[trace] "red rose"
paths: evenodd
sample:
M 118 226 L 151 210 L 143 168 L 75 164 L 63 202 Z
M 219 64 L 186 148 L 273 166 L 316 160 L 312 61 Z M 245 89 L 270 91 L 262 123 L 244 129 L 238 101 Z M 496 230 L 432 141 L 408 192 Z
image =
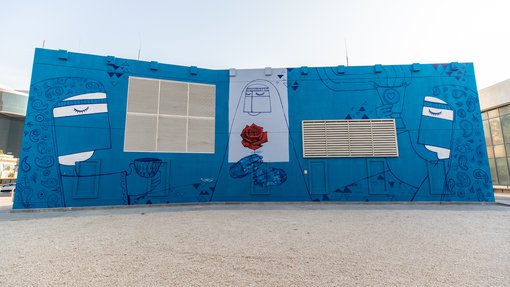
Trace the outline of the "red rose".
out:
M 267 142 L 268 140 L 267 132 L 263 131 L 263 127 L 261 127 L 253 123 L 251 126 L 246 125 L 241 134 L 243 146 L 249 148 L 253 150 L 255 150 L 261 147 L 263 143 Z

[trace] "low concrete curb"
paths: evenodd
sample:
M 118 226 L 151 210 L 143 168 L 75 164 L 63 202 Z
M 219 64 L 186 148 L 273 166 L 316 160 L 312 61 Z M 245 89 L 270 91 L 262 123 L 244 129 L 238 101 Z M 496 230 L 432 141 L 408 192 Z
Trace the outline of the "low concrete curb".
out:
M 12 209 L 8 211 L 11 213 L 36 212 L 48 212 L 71 211 L 94 210 L 117 209 L 142 208 L 176 207 L 197 206 L 237 205 L 499 205 L 510 206 L 507 204 L 496 202 L 429 202 L 423 201 L 425 202 L 216 202 L 194 203 L 180 203 L 156 204 L 134 205 L 124 205 L 102 206 L 71 207 L 49 208 L 19 209 Z

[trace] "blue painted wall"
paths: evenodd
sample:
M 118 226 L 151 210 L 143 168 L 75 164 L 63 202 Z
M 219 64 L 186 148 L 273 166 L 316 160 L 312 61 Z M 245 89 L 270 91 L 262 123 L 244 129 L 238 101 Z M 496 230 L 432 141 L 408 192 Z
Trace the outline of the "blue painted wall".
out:
M 13 208 L 37 208 L 75 206 L 227 201 L 467 201 L 471 202 L 494 201 L 472 64 L 464 63 L 352 67 L 286 68 L 286 82 L 288 97 L 288 162 L 266 162 L 255 153 L 233 163 L 228 161 L 229 142 L 229 87 L 231 79 L 228 70 L 211 70 L 49 50 L 36 49 L 29 100 L 24 132 L 17 186 Z M 128 86 L 130 76 L 216 85 L 215 150 L 214 154 L 123 152 Z M 399 157 L 390 158 L 344 158 L 314 159 L 302 158 L 301 120 L 367 119 L 396 118 Z M 107 104 L 108 112 L 76 117 L 54 117 L 54 108 L 69 106 L 70 102 L 64 100 L 77 95 L 105 92 L 107 99 L 75 100 L 80 104 Z M 95 150 L 91 157 L 74 165 L 59 165 L 58 155 Z M 423 115 L 428 107 L 452 111 L 453 120 L 443 120 Z M 441 159 L 425 145 L 441 147 L 450 150 L 449 156 Z

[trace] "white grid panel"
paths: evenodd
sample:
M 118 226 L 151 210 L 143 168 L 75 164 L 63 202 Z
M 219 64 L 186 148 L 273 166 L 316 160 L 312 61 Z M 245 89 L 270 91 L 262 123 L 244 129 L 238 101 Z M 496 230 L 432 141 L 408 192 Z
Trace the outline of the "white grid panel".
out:
M 135 152 L 166 152 L 189 153 L 214 153 L 215 121 L 215 97 L 216 85 L 211 85 L 174 81 L 169 81 L 146 78 L 130 77 L 129 80 L 125 132 L 124 151 Z M 150 122 L 139 119 L 155 119 Z
M 303 157 L 308 158 L 341 157 L 398 157 L 398 148 L 395 124 L 395 119 L 369 119 L 367 120 L 310 120 L 302 121 L 303 149 Z

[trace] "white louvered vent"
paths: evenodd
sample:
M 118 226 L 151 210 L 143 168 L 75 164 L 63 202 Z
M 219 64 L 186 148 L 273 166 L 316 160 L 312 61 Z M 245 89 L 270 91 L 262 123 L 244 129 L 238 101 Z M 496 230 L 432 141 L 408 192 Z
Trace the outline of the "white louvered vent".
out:
M 303 154 L 305 158 L 342 157 L 398 157 L 398 150 L 395 125 L 395 119 L 370 119 L 368 120 L 323 120 L 319 121 L 311 120 L 302 121 L 303 145 Z

